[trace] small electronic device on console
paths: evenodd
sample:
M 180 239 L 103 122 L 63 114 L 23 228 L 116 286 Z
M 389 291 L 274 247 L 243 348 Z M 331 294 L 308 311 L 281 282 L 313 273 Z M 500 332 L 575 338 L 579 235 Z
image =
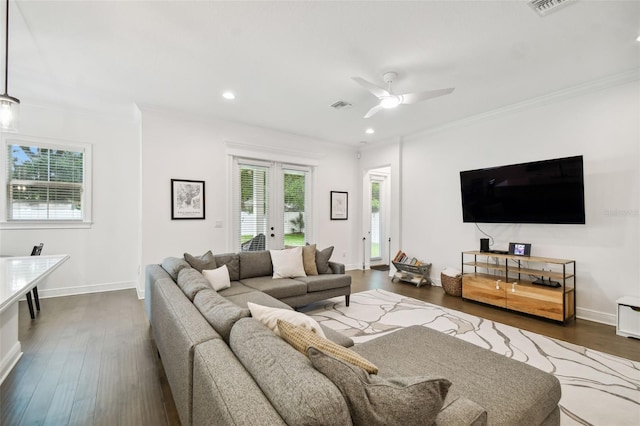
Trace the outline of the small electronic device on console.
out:
M 531 244 L 527 243 L 515 243 L 511 242 L 510 244 L 509 242 L 509 249 L 508 254 L 520 256 L 530 256 L 531 248 Z

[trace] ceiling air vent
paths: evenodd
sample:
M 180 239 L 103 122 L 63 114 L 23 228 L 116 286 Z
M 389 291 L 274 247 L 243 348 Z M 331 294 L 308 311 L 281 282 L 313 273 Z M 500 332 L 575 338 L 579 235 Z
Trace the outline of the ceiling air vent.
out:
M 330 105 L 332 108 L 340 110 L 339 109 L 347 108 L 352 106 L 353 105 L 345 101 L 339 100 Z
M 529 0 L 528 2 L 529 6 L 537 12 L 541 16 L 545 16 L 575 1 L 576 0 Z

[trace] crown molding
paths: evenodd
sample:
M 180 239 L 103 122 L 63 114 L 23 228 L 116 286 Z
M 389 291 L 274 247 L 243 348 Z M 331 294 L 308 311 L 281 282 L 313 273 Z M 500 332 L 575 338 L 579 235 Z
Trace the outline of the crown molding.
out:
M 622 73 L 595 80 L 530 99 L 457 120 L 428 129 L 423 130 L 406 136 L 412 138 L 434 134 L 479 122 L 515 112 L 520 111 L 574 97 L 625 84 L 640 80 L 640 68 L 635 68 Z

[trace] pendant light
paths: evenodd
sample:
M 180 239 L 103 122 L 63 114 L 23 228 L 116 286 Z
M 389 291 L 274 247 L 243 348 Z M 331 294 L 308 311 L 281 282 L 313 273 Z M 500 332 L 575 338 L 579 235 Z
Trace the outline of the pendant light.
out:
M 18 127 L 19 99 L 8 95 L 8 67 L 9 45 L 9 0 L 6 0 L 5 39 L 5 71 L 4 94 L 0 95 L 0 130 L 7 132 L 18 132 Z

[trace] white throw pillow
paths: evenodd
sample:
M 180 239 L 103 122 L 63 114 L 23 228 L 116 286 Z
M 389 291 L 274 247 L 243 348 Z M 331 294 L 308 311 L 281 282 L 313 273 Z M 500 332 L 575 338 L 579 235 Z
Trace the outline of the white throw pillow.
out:
M 247 304 L 252 316 L 273 331 L 277 335 L 281 337 L 281 335 L 278 329 L 277 322 L 279 319 L 304 328 L 311 330 L 321 337 L 326 338 L 324 333 L 318 322 L 306 314 L 292 310 L 268 307 L 249 302 Z
M 273 278 L 284 278 L 307 277 L 304 268 L 302 253 L 302 247 L 294 247 L 296 248 L 281 250 L 270 250 L 271 257 L 273 268 Z
M 228 270 L 226 264 L 218 268 L 211 270 L 202 270 L 203 275 L 211 284 L 215 291 L 219 291 L 231 287 L 230 279 Z

